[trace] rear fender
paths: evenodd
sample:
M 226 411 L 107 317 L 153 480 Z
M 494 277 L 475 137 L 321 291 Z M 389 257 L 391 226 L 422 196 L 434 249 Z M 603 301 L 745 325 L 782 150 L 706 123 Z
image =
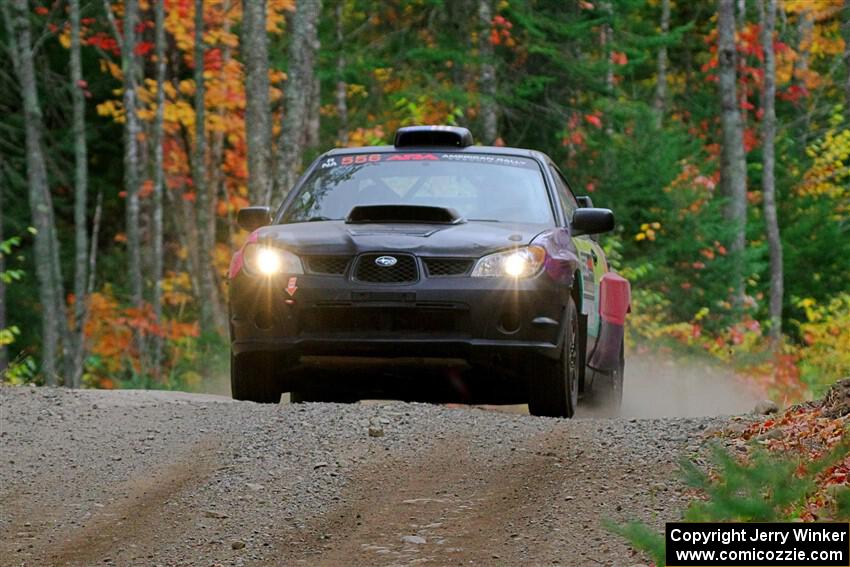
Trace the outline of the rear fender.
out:
M 604 274 L 600 282 L 600 294 L 599 311 L 602 322 L 598 340 L 589 361 L 588 366 L 595 370 L 610 372 L 618 370 L 624 339 L 624 327 L 627 314 L 630 310 L 631 295 L 629 282 L 621 276 L 613 272 Z

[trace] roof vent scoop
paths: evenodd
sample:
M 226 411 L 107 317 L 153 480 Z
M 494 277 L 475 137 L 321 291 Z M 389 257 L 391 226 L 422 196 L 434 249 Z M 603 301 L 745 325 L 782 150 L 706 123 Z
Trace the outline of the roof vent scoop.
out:
M 441 125 L 427 125 L 425 126 L 411 126 L 398 129 L 395 135 L 394 144 L 395 148 L 414 147 L 467 147 L 473 145 L 474 141 L 471 133 L 467 128 Z

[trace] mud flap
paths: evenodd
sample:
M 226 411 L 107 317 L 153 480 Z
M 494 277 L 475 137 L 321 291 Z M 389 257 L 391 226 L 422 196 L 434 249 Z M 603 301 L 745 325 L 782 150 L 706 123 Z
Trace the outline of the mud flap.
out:
M 587 365 L 592 369 L 607 372 L 618 370 L 621 350 L 624 338 L 624 328 L 626 316 L 630 309 L 630 284 L 626 279 L 613 272 L 609 272 L 603 276 L 600 282 L 600 297 L 599 308 L 602 321 L 600 330 L 600 334 Z

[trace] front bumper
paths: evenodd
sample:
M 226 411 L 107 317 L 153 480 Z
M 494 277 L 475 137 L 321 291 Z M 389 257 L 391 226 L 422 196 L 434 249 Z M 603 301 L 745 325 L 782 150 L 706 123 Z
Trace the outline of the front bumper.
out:
M 533 278 L 517 280 L 492 278 L 451 277 L 425 278 L 413 284 L 365 284 L 340 276 L 298 275 L 293 282 L 289 276 L 255 277 L 241 272 L 230 283 L 230 329 L 232 353 L 237 354 L 263 351 L 298 356 L 342 356 L 462 358 L 472 363 L 489 361 L 494 355 L 534 352 L 557 358 L 561 344 L 563 312 L 570 290 L 543 273 Z

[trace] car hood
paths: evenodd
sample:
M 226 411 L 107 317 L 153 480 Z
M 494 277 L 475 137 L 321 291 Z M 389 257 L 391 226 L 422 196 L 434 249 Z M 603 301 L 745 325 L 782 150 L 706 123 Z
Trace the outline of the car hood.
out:
M 471 221 L 458 224 L 402 224 L 398 223 L 362 224 L 348 224 L 343 221 L 318 221 L 267 226 L 258 230 L 257 237 L 259 241 L 280 246 L 301 255 L 354 255 L 365 252 L 407 252 L 419 255 L 440 256 L 479 257 L 492 251 L 529 244 L 536 235 L 549 228 L 543 225 Z

